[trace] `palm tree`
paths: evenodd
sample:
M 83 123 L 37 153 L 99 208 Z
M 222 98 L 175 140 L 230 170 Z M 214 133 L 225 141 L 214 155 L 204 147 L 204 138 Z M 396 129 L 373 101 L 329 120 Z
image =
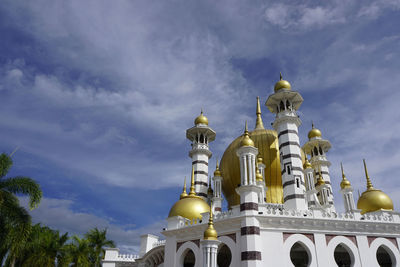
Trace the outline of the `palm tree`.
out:
M 37 224 L 32 227 L 32 231 L 30 237 L 27 241 L 22 266 L 30 266 L 53 267 L 57 264 L 59 266 L 69 266 L 64 262 L 68 261 L 67 256 L 67 247 L 66 243 L 68 239 L 68 233 L 60 235 L 59 231 L 53 230 L 46 226 L 44 228 L 39 224 Z
M 0 232 L 4 235 L 1 243 L 0 244 L 0 256 L 3 255 L 3 258 L 7 253 L 7 265 L 14 266 L 17 257 L 22 253 L 24 242 L 29 236 L 31 229 L 31 218 L 26 209 L 19 205 L 19 201 L 15 194 L 19 194 L 28 195 L 29 199 L 29 207 L 32 209 L 36 207 L 40 202 L 42 196 L 42 192 L 39 185 L 32 178 L 20 176 L 5 178 L 12 165 L 12 158 L 4 153 L 0 154 Z
M 94 264 L 95 267 L 101 266 L 100 265 L 101 261 L 104 257 L 104 247 L 115 247 L 115 242 L 106 238 L 107 229 L 101 230 L 100 230 L 96 227 L 95 227 L 85 234 L 86 239 L 88 239 L 88 240 L 93 251 L 92 250 L 93 253 L 91 259 Z
M 75 235 L 72 238 L 72 243 L 68 245 L 68 251 L 69 259 L 72 264 L 71 266 L 74 267 L 87 267 L 92 266 L 92 265 L 89 258 L 92 253 L 92 249 L 88 240 L 83 238 L 82 239 Z

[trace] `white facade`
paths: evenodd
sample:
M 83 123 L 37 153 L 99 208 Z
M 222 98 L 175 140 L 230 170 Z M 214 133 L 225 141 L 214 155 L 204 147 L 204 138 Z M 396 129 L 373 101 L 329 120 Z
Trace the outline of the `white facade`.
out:
M 269 167 L 257 162 L 258 149 L 248 142 L 235 151 L 240 163 L 241 182 L 235 190 L 240 197 L 240 204 L 232 207 L 227 211 L 221 211 L 221 182 L 224 178 L 224 174 L 216 171 L 213 178 L 214 184 L 213 205 L 214 217 L 214 227 L 218 234 L 218 240 L 204 240 L 203 236 L 208 224 L 210 212 L 202 213 L 202 219 L 189 219 L 179 216 L 169 217 L 163 232 L 164 241 L 153 235 L 145 235 L 141 237 L 140 256 L 120 255 L 118 249 L 107 249 L 103 263 L 104 267 L 134 266 L 143 267 L 159 266 L 172 267 L 218 267 L 299 266 L 356 266 L 372 267 L 383 266 L 400 266 L 400 213 L 392 210 L 379 210 L 362 214 L 355 206 L 351 184 L 343 177 L 344 182 L 341 192 L 345 201 L 344 213 L 337 213 L 333 201 L 332 187 L 328 168 L 330 164 L 326 157 L 327 149 L 321 143 L 328 144 L 323 139 L 310 140 L 305 146 L 318 146 L 318 153 L 312 153 L 309 165 L 303 165 L 298 133 L 300 122 L 296 112 L 303 100 L 299 94 L 289 89 L 277 90 L 268 99 L 266 105 L 270 111 L 276 113 L 276 118 L 273 124 L 277 132 L 281 157 L 282 184 L 284 195 L 283 204 L 265 203 L 259 193 L 269 189 L 256 180 L 256 163 L 265 182 L 265 169 Z M 214 140 L 216 134 L 206 125 L 197 125 L 187 131 L 188 138 L 193 142 L 190 154 L 193 160 L 194 170 L 208 172 L 208 159 L 211 155 L 208 145 L 208 141 Z M 208 130 L 209 135 L 206 143 L 198 141 L 200 131 L 205 137 Z M 196 181 L 207 183 L 207 176 L 195 175 Z M 195 193 L 206 193 L 208 188 L 199 186 Z M 258 110 L 257 116 L 261 116 Z

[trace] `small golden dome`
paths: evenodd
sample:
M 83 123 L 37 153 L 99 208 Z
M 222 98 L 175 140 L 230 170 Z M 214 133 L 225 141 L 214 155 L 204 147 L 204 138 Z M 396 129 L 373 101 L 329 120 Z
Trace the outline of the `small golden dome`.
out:
M 257 163 L 259 164 L 263 164 L 263 159 L 261 155 L 259 154 L 258 158 L 257 159 Z
M 258 168 L 257 166 L 256 169 L 256 181 L 261 181 L 262 182 L 263 181 L 263 177 L 259 169 Z
M 210 213 L 209 218 L 208 227 L 205 231 L 204 234 L 204 240 L 217 240 L 218 234 L 214 227 L 213 226 L 213 215 L 211 207 L 210 209 Z M 212 207 L 212 202 L 211 205 Z
M 341 189 L 351 188 L 351 184 L 349 180 L 346 177 L 343 170 L 343 166 L 341 162 L 342 179 L 341 183 L 340 184 Z
M 310 162 L 309 162 L 307 158 L 306 158 L 305 162 L 303 166 L 304 169 L 308 169 L 312 168 L 312 166 Z
M 247 126 L 247 122 L 246 120 L 245 129 L 244 136 L 242 138 L 240 145 L 241 147 L 246 146 L 254 146 L 254 142 L 253 141 L 249 136 L 249 134 Z
M 313 124 L 312 123 L 312 128 L 309 132 L 308 134 L 308 138 L 311 139 L 317 137 L 321 137 L 322 135 L 321 131 L 313 126 L 315 125 Z
M 194 122 L 195 125 L 202 124 L 208 125 L 208 121 L 207 117 L 203 115 L 203 111 L 201 111 L 201 114 L 197 117 L 196 118 Z
M 218 176 L 221 177 L 222 177 L 222 175 L 219 169 L 219 163 L 217 158 L 216 165 L 216 170 L 214 172 L 214 177 Z
M 275 93 L 281 89 L 284 89 L 291 90 L 291 84 L 287 81 L 282 79 L 282 75 L 280 73 L 280 80 L 276 83 L 274 87 L 274 91 Z
M 321 166 L 319 166 L 319 174 L 317 180 L 317 185 L 319 186 L 321 185 L 325 185 L 325 182 L 322 175 Z
M 210 207 L 201 197 L 197 196 L 194 190 L 194 169 L 192 166 L 192 172 L 190 192 L 189 195 L 185 196 L 176 202 L 172 207 L 169 213 L 168 217 L 181 216 L 191 220 L 196 219 L 200 219 L 202 218 L 201 214 L 209 211 Z
M 374 188 L 369 177 L 366 165 L 365 160 L 363 160 L 364 166 L 367 182 L 367 190 L 361 194 L 358 200 L 357 205 L 357 209 L 361 209 L 361 214 L 363 214 L 380 210 L 393 210 L 393 203 L 390 197 L 386 194 L 380 190 Z
M 192 196 L 188 196 L 182 199 L 181 199 L 174 204 L 171 209 L 169 213 L 168 217 L 181 216 L 183 217 L 191 220 L 196 219 L 200 219 L 202 218 L 201 214 L 204 213 L 208 212 L 210 208 L 208 204 L 198 196 L 194 197 Z

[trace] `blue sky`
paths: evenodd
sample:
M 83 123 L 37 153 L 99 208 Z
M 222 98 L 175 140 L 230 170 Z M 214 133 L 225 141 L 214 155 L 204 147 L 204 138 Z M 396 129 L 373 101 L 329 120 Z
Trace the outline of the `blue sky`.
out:
M 343 210 L 339 191 L 340 173 L 339 162 L 343 161 L 346 173 L 356 192 L 365 188 L 362 159 L 366 158 L 373 184 L 391 196 L 398 210 L 400 199 L 400 122 L 400 76 L 400 1 L 202 1 L 14 1 L 3 1 L 0 8 L 0 151 L 8 153 L 19 147 L 13 156 L 14 166 L 10 174 L 31 176 L 41 184 L 44 194 L 41 206 L 32 212 L 33 220 L 64 231 L 80 234 L 92 227 L 108 227 L 109 235 L 124 252 L 137 252 L 140 235 L 148 232 L 157 233 L 163 228 L 170 208 L 179 196 L 184 176 L 190 175 L 189 141 L 185 139 L 185 130 L 193 125 L 193 121 L 202 107 L 218 137 L 210 146 L 215 156 L 220 156 L 231 141 L 242 133 L 245 119 L 251 125 L 255 123 L 255 100 L 258 95 L 264 103 L 281 73 L 305 99 L 299 113 L 303 122 L 300 131 L 302 145 L 313 121 L 333 146 L 329 154 L 335 198 L 339 210 Z M 264 125 L 270 125 L 274 116 L 262 107 Z M 215 162 L 212 158 L 210 166 L 213 172 Z

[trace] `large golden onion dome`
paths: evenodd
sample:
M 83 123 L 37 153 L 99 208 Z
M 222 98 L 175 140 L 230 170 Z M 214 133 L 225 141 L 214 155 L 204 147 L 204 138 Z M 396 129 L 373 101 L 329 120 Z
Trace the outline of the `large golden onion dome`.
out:
M 283 192 L 279 151 L 279 147 L 277 133 L 276 131 L 264 128 L 262 124 L 259 100 L 257 98 L 257 117 L 255 130 L 248 133 L 254 143 L 254 146 L 258 148 L 259 154 L 265 167 L 265 183 L 267 187 L 266 200 L 269 203 L 283 203 Z M 228 203 L 229 207 L 240 204 L 240 198 L 235 189 L 241 183 L 240 170 L 240 165 L 239 160 L 236 154 L 236 150 L 240 147 L 242 136 L 239 136 L 228 146 L 224 153 L 220 163 L 220 168 L 223 177 L 222 184 L 222 190 Z M 305 161 L 305 154 L 301 149 L 303 165 Z
M 181 194 L 181 198 L 173 205 L 169 213 L 168 217 L 181 216 L 190 220 L 197 219 L 202 219 L 202 214 L 210 211 L 210 207 L 201 197 L 197 196 L 194 190 L 194 170 L 192 167 L 192 175 L 190 191 L 189 195 L 185 195 L 186 191 L 186 187 L 183 188 L 185 192 Z
M 308 134 L 308 138 L 311 139 L 317 137 L 321 137 L 322 135 L 321 131 L 313 126 L 315 125 L 313 124 L 312 123 L 312 128 L 309 132 Z
M 195 119 L 194 123 L 195 125 L 202 124 L 208 125 L 208 119 L 207 117 L 203 115 L 203 111 L 201 109 L 201 114 L 197 117 Z
M 393 210 L 393 203 L 390 197 L 386 194 L 380 190 L 374 188 L 369 177 L 365 161 L 364 159 L 364 166 L 367 182 L 367 190 L 361 194 L 358 200 L 357 205 L 357 209 L 361 209 L 361 214 L 382 210 Z
M 291 90 L 291 84 L 287 81 L 282 79 L 282 74 L 280 74 L 280 80 L 276 83 L 274 87 L 274 91 L 275 93 L 281 89 L 284 89 Z

